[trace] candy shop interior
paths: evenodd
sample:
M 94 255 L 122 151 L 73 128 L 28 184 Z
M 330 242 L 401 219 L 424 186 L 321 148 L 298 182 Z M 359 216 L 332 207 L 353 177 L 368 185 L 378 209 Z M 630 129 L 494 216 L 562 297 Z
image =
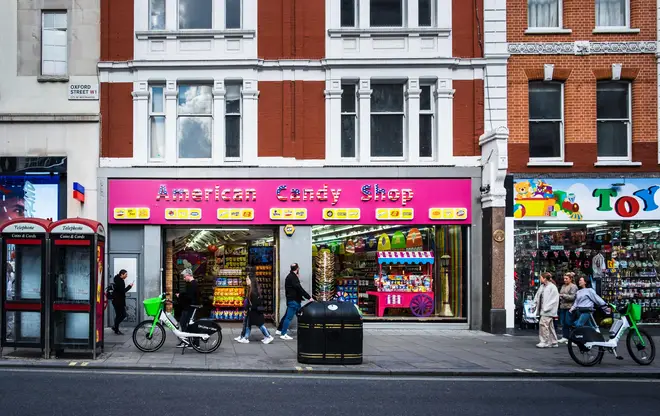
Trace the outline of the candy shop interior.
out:
M 428 226 L 398 225 L 359 226 L 350 225 L 319 225 L 312 228 L 313 248 L 313 296 L 318 300 L 335 300 L 353 303 L 359 308 L 365 320 L 384 320 L 439 321 L 464 322 L 467 318 L 468 227 L 456 225 Z
M 276 257 L 274 251 L 275 230 L 269 227 L 241 228 L 171 228 L 166 230 L 165 261 L 165 287 L 168 294 L 185 291 L 185 282 L 181 273 L 186 269 L 190 269 L 198 283 L 198 287 L 200 302 L 203 306 L 198 316 L 210 317 L 222 321 L 241 321 L 243 317 L 243 305 L 245 294 L 245 279 L 248 272 L 254 274 L 259 282 L 264 293 L 265 313 L 267 319 L 272 319 L 275 305 L 276 288 L 275 283 Z M 181 312 L 175 309 L 175 316 Z
M 558 285 L 562 285 L 563 273 L 571 271 L 580 276 L 585 276 L 591 283 L 593 288 L 608 302 L 623 305 L 633 302 L 642 305 L 642 319 L 644 323 L 660 323 L 660 279 L 658 275 L 660 268 L 660 221 L 515 221 L 515 265 L 514 276 L 515 280 L 516 326 L 524 319 L 524 302 L 533 297 L 538 287 L 540 273 L 547 271 L 552 273 Z

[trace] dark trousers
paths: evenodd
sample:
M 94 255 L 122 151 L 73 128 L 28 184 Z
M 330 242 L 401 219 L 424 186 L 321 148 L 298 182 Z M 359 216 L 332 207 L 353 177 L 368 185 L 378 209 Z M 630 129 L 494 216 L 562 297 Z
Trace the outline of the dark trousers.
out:
M 115 317 L 113 329 L 118 332 L 119 326 L 123 320 L 127 317 L 125 301 L 116 300 L 112 302 L 115 312 Z
M 179 319 L 181 330 L 181 331 L 185 332 L 186 331 L 194 309 L 192 308 L 184 308 L 181 313 L 180 320 Z

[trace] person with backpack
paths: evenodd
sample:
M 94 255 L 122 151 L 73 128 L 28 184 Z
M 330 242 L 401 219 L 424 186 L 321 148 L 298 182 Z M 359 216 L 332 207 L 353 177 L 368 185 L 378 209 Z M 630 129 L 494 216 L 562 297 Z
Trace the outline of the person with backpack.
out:
M 114 324 L 112 328 L 113 332 L 118 335 L 123 335 L 119 328 L 119 326 L 123 320 L 127 317 L 126 308 L 126 293 L 134 286 L 134 281 L 126 287 L 125 281 L 128 275 L 126 270 L 122 269 L 113 279 L 113 283 L 106 291 L 106 292 L 111 300 L 115 311 L 115 317 Z

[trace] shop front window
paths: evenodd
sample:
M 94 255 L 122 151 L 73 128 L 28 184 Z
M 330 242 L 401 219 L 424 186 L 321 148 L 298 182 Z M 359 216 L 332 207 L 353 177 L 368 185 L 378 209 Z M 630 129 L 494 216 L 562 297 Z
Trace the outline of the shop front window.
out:
M 660 221 L 577 221 L 573 222 L 551 221 L 516 221 L 515 226 L 515 267 L 514 274 L 515 284 L 516 324 L 524 327 L 526 323 L 533 323 L 533 317 L 527 316 L 525 305 L 532 300 L 539 286 L 539 274 L 550 271 L 558 285 L 562 284 L 564 273 L 574 272 L 577 279 L 584 276 L 601 297 L 621 307 L 633 302 L 642 306 L 642 319 L 644 323 L 660 323 L 660 280 L 657 275 L 660 270 L 660 242 L 657 237 L 660 232 Z
M 334 300 L 356 304 L 366 319 L 401 320 L 455 319 L 460 321 L 467 319 L 467 226 L 405 226 L 401 225 L 385 226 L 324 226 L 313 226 L 313 296 L 318 300 Z

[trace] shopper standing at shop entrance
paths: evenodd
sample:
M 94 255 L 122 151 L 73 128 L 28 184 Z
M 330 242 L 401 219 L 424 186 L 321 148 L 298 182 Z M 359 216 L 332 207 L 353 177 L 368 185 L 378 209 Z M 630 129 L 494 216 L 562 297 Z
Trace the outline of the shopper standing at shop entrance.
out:
M 285 289 L 287 304 L 287 312 L 282 325 L 281 336 L 279 337 L 283 340 L 292 340 L 293 338 L 287 334 L 288 329 L 293 319 L 301 307 L 301 303 L 303 299 L 314 300 L 305 289 L 301 286 L 299 276 L 300 271 L 298 263 L 293 263 L 291 266 L 290 271 L 285 280 Z

